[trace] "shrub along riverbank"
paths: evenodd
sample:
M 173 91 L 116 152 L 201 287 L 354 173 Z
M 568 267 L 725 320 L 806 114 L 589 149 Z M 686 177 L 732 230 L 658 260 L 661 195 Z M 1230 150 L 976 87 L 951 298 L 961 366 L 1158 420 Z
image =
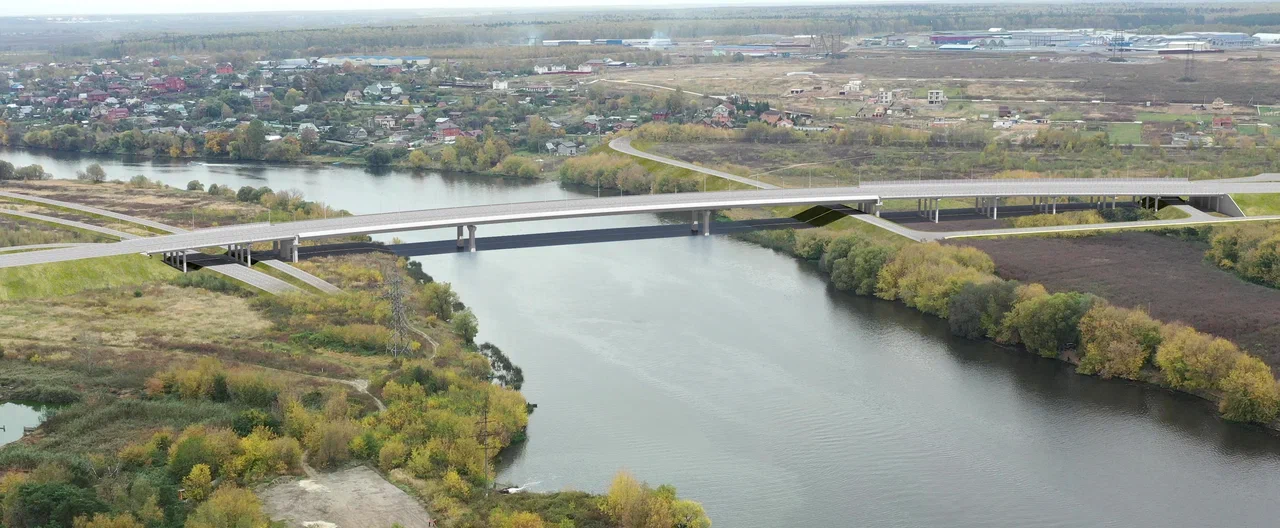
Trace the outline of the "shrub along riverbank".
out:
M 1280 408 L 1280 385 L 1266 364 L 1224 339 L 1201 333 L 1182 324 L 1157 322 L 1142 311 L 1114 306 L 1098 296 L 1076 292 L 1049 292 L 1039 284 L 1022 284 L 996 277 L 992 258 L 975 248 L 880 238 L 863 234 L 811 230 L 798 232 L 788 230 L 751 233 L 742 237 L 816 263 L 837 289 L 901 302 L 924 313 L 947 319 L 954 334 L 973 339 L 985 338 L 1046 357 L 1072 362 L 1079 373 L 1149 382 L 1214 401 L 1225 419 L 1273 426 Z

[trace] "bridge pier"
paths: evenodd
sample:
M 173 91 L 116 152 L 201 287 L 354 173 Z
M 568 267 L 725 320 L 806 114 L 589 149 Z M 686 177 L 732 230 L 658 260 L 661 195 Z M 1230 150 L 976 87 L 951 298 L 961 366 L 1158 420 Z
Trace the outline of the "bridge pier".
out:
M 227 246 L 227 255 L 234 259 L 237 263 L 252 267 L 252 256 L 250 244 L 232 244 Z
M 457 226 L 456 242 L 456 246 L 458 250 L 464 249 L 464 226 L 459 225 L 461 226 Z
M 691 232 L 695 233 L 700 232 L 700 226 L 699 211 L 690 211 L 691 215 Z
M 699 232 L 702 236 L 709 236 L 711 233 L 711 210 L 700 211 L 701 221 L 701 226 Z
M 468 250 L 471 252 L 477 252 L 476 241 L 476 235 L 477 225 L 466 225 L 469 234 L 468 241 Z
M 294 263 L 298 262 L 298 243 L 297 239 L 291 240 L 280 240 L 275 242 L 275 248 L 276 258 L 285 261 Z
M 178 269 L 184 273 L 188 273 L 188 268 L 187 253 L 184 251 L 179 251 L 177 252 L 164 252 L 162 255 L 162 261 L 171 266 Z

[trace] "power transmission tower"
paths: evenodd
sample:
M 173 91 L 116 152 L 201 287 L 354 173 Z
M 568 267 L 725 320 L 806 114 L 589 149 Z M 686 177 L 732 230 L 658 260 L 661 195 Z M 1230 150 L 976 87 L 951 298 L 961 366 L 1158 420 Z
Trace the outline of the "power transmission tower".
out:
M 484 400 L 481 417 L 477 424 L 477 431 L 476 435 L 477 441 L 482 445 L 483 459 L 483 469 L 486 482 L 486 492 L 493 488 L 495 478 L 490 480 L 489 463 L 489 450 L 490 446 L 489 439 L 497 434 L 489 429 L 490 388 L 485 386 L 485 391 Z
M 407 355 L 410 351 L 410 344 L 409 335 L 411 328 L 407 304 L 408 292 L 401 275 L 393 266 L 389 266 L 383 270 L 385 292 L 381 296 L 392 304 L 389 325 L 391 332 L 391 338 L 388 342 L 388 351 L 395 359 L 403 354 Z

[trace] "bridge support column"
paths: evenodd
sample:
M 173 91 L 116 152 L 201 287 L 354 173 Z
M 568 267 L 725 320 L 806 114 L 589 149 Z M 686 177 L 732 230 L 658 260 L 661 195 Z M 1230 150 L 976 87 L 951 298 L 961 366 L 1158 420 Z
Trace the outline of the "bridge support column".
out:
M 295 261 L 294 256 L 295 250 L 293 240 L 281 240 L 275 242 L 276 258 L 285 261 Z
M 940 220 L 940 205 L 941 199 L 939 198 L 933 200 L 933 219 L 934 223 L 938 223 Z
M 477 226 L 473 225 L 466 225 L 469 234 L 468 241 L 468 250 L 471 252 L 477 252 L 476 243 L 476 232 Z
M 878 218 L 881 217 L 881 210 L 883 205 L 883 201 L 878 198 L 874 206 L 875 211 L 874 215 Z
M 1052 207 L 1051 214 L 1056 215 L 1056 204 L 1058 200 L 1058 197 L 1054 197 L 1051 207 Z
M 998 211 L 999 197 L 992 197 L 991 214 L 991 218 L 994 220 L 998 220 Z
M 701 220 L 701 227 L 699 232 L 703 236 L 709 236 L 711 233 L 711 210 L 705 210 L 700 212 Z
M 700 231 L 699 211 L 691 211 L 691 232 L 696 233 Z
M 457 226 L 456 246 L 458 250 L 464 249 L 464 226 Z

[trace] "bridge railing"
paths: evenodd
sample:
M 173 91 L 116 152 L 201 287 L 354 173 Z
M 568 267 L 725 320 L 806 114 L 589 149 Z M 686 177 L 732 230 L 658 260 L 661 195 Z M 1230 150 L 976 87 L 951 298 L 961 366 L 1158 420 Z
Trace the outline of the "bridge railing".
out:
M 941 185 L 971 183 L 1004 184 L 1072 183 L 1153 183 L 1157 182 L 1174 183 L 1190 183 L 1189 179 L 1183 178 L 1149 177 L 1150 178 L 968 178 L 946 179 L 904 180 L 884 180 L 862 181 L 859 186 L 866 187 L 897 185 Z

